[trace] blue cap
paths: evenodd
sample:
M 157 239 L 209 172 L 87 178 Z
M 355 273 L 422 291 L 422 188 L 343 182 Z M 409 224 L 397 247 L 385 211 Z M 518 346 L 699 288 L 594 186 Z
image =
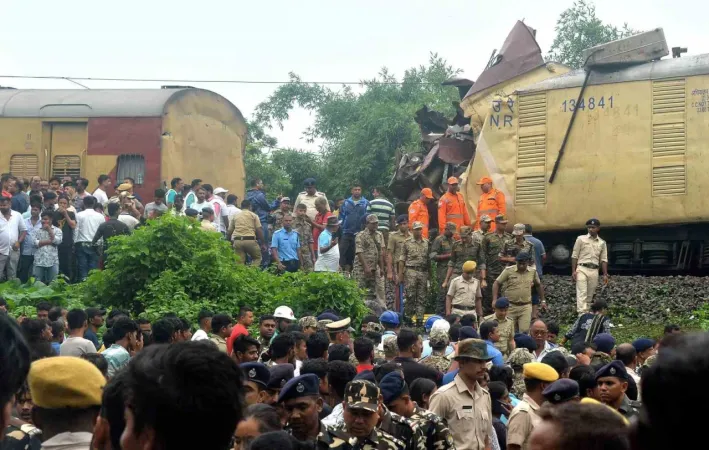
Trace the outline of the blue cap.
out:
M 596 226 L 596 227 L 600 226 L 600 222 L 599 220 L 595 218 L 591 218 L 586 222 L 586 226 Z
M 516 255 L 516 261 L 527 261 L 531 259 L 529 254 L 526 252 L 521 252 Z
M 611 334 L 605 333 L 600 333 L 594 337 L 593 342 L 596 346 L 598 351 L 609 354 L 615 346 L 615 340 Z
M 424 325 L 425 332 L 429 333 L 435 321 L 444 319 L 441 316 L 437 315 L 431 315 L 426 321 Z
M 537 349 L 537 345 L 531 336 L 521 333 L 517 333 L 514 337 L 516 348 L 525 348 L 531 352 L 535 351 Z
M 401 224 L 407 222 L 408 222 L 408 215 L 406 214 L 402 214 L 398 216 L 397 215 L 396 222 L 397 224 Z
M 380 315 L 379 319 L 380 323 L 384 324 L 385 323 L 389 325 L 398 326 L 400 323 L 399 317 L 395 312 L 391 311 L 385 311 Z
M 313 374 L 306 374 L 291 379 L 284 385 L 279 394 L 278 399 L 278 403 L 286 401 L 290 399 L 311 396 L 318 396 L 320 392 L 319 387 L 320 381 L 317 375 Z
M 496 301 L 494 305 L 494 308 L 502 309 L 509 308 L 510 304 L 508 299 L 505 297 L 501 297 L 496 300 Z
M 472 338 L 476 339 L 480 339 L 480 337 L 478 333 L 473 327 L 469 326 L 465 326 L 460 328 L 459 333 L 459 341 L 466 339 Z
M 625 367 L 623 363 L 619 360 L 615 360 L 610 363 L 602 367 L 596 372 L 595 376 L 596 380 L 603 377 L 616 377 L 622 380 L 628 380 L 628 375 Z
M 268 369 L 264 364 L 257 362 L 247 362 L 249 363 L 244 363 L 239 366 L 242 371 L 247 378 L 247 382 L 248 381 L 254 382 L 261 385 L 265 388 L 267 387 L 270 377 L 270 373 Z
M 364 380 L 369 381 L 375 384 L 377 384 L 375 375 L 373 371 L 371 370 L 364 370 L 356 375 L 353 379 L 354 380 Z
M 330 320 L 334 322 L 341 320 L 338 316 L 333 313 L 325 312 L 316 317 L 318 321 L 323 320 Z
M 313 178 L 306 178 L 303 183 L 305 187 L 314 186 L 315 186 L 316 182 L 317 181 Z
M 651 339 L 647 338 L 640 338 L 632 342 L 633 346 L 638 353 L 645 351 L 655 346 L 655 341 Z
M 270 368 L 270 376 L 267 387 L 269 389 L 281 389 L 286 385 L 287 381 L 291 380 L 294 376 L 294 366 L 291 364 L 278 364 Z
M 546 400 L 552 404 L 559 404 L 575 398 L 580 396 L 580 389 L 577 381 L 566 378 L 561 378 L 548 386 L 542 393 Z
M 384 376 L 380 381 L 379 385 L 383 398 L 384 404 L 389 404 L 400 397 L 400 396 L 408 393 L 408 387 L 400 371 L 393 371 Z

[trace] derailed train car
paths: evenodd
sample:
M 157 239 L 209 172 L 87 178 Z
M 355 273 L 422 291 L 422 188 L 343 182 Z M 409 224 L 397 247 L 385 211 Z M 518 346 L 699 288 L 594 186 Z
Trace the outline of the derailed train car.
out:
M 709 55 L 696 55 L 568 71 L 564 66 L 533 60 L 514 76 L 469 94 L 461 104 L 476 131 L 476 156 L 466 172 L 463 193 L 471 210 L 475 210 L 480 192 L 474 181 L 483 176 L 491 176 L 496 187 L 506 194 L 510 221 L 533 224 L 536 234 L 546 243 L 551 265 L 567 266 L 575 237 L 583 232 L 587 218 L 597 217 L 603 225 L 602 235 L 608 242 L 611 267 L 615 270 L 707 270 L 709 264 Z

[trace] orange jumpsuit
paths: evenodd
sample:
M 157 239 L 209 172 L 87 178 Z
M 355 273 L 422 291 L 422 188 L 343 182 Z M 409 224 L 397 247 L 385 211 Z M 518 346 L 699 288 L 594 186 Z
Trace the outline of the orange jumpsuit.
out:
M 450 192 L 446 192 L 440 199 L 438 205 L 438 222 L 440 235 L 444 234 L 446 222 L 450 222 L 455 223 L 458 232 L 462 226 L 470 226 L 471 224 L 470 219 L 465 202 L 461 193 L 451 194 Z
M 422 230 L 422 234 L 423 238 L 428 238 L 429 219 L 428 209 L 427 205 L 420 199 L 419 199 L 411 203 L 408 210 L 409 228 L 412 229 L 413 223 L 416 221 L 422 222 L 424 226 Z
M 506 203 L 504 194 L 500 191 L 494 188 L 493 188 L 487 193 L 482 193 L 478 201 L 477 214 L 477 220 L 475 226 L 475 230 L 480 229 L 480 224 L 481 216 L 487 214 L 492 220 L 489 231 L 491 232 L 495 231 L 495 216 L 499 214 L 506 214 Z

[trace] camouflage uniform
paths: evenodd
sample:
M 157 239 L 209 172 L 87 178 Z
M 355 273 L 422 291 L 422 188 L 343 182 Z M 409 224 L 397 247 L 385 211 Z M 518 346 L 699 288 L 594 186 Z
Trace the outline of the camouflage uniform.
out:
M 453 246 L 451 259 L 449 261 L 448 266 L 453 268 L 451 280 L 456 277 L 462 275 L 463 269 L 462 271 L 463 264 L 467 261 L 475 261 L 478 266 L 480 265 L 481 249 L 481 245 L 470 237 L 470 234 L 466 234 L 466 228 L 470 231 L 469 227 L 461 227 L 461 240 L 456 242 Z
M 511 351 L 509 343 L 510 341 L 510 337 L 514 335 L 514 321 L 507 316 L 504 321 L 499 321 L 494 313 L 483 317 L 483 322 L 492 321 L 498 321 L 498 332 L 501 338 L 493 345 L 499 350 L 500 350 L 505 358 L 509 356 Z
M 454 243 L 456 242 L 453 237 L 449 238 L 444 234 L 436 237 L 431 246 L 431 250 L 429 256 L 431 260 L 436 262 L 437 284 L 439 291 L 437 310 L 436 313 L 443 313 L 445 310 L 445 306 L 446 290 L 441 287 L 446 278 L 448 267 L 448 262 L 450 259 L 442 261 L 436 261 L 434 258 L 441 255 L 451 254 Z
M 315 450 L 350 450 L 354 449 L 363 450 L 403 450 L 406 448 L 404 443 L 400 440 L 376 428 L 375 427 L 369 437 L 365 438 L 355 438 L 349 436 L 344 427 L 334 428 L 325 426 L 321 426 L 321 430 L 316 439 L 315 446 Z
M 313 271 L 314 262 L 312 259 L 311 253 L 313 246 L 312 226 L 302 217 L 296 216 L 293 222 L 293 227 L 299 234 L 301 241 L 301 245 L 299 249 L 302 259 L 301 270 L 307 273 Z
M 494 282 L 506 267 L 505 263 L 499 260 L 499 255 L 506 241 L 514 237 L 510 234 L 505 232 L 502 236 L 496 233 L 488 233 L 483 237 L 480 250 L 481 257 L 477 264 L 479 269 L 486 269 L 487 273 L 486 280 L 487 285 L 483 292 L 483 308 L 488 309 L 492 309 L 492 287 Z
M 360 288 L 368 291 L 365 300 L 365 304 L 374 314 L 379 315 L 384 311 L 386 306 L 384 300 L 377 295 L 377 283 L 383 283 L 383 274 L 379 267 L 382 252 L 386 250 L 383 239 L 382 233 L 378 231 L 371 232 L 370 230 L 366 229 L 355 235 L 355 255 L 353 269 L 353 276 L 358 282 Z M 376 269 L 374 276 L 370 277 L 364 275 L 364 268 L 360 262 L 359 257 L 360 252 L 362 254 L 369 267 Z
M 434 346 L 445 345 L 444 350 L 440 351 L 432 350 L 431 354 L 419 361 L 420 363 L 426 366 L 431 367 L 442 373 L 446 373 L 450 369 L 451 361 L 445 356 L 445 347 L 447 347 L 449 342 L 449 337 L 447 332 L 440 329 L 433 329 L 429 337 L 429 345 Z
M 501 250 L 500 249 L 499 257 L 516 257 L 518 253 L 524 252 L 528 254 L 530 258 L 530 264 L 534 266 L 534 257 L 535 253 L 533 244 L 530 242 L 525 240 L 520 244 L 518 244 L 513 236 L 512 238 L 504 243 Z M 514 263 L 507 263 L 508 266 Z
M 389 238 L 387 244 L 387 253 L 391 255 L 393 273 L 398 275 L 398 262 L 400 257 L 404 242 L 413 235 L 409 233 L 404 234 L 399 231 L 389 233 Z M 391 281 L 387 280 L 386 293 L 386 304 L 388 310 L 394 310 L 394 299 L 399 295 L 398 290 L 398 284 Z M 401 284 L 404 280 L 398 280 Z
M 291 214 L 291 212 L 284 212 L 280 209 L 275 211 L 270 214 L 268 222 L 269 234 L 270 235 L 275 231 L 282 228 L 282 223 L 283 217 L 287 214 Z
M 408 419 L 417 424 L 423 431 L 426 441 L 425 448 L 439 450 L 455 450 L 455 447 L 452 436 L 445 420 L 433 413 L 418 406 L 414 407 L 414 414 Z
M 427 450 L 425 437 L 422 429 L 417 423 L 390 411 L 385 406 L 381 406 L 385 413 L 382 416 L 381 422 L 378 428 L 382 431 L 396 437 L 405 443 L 405 450 Z
M 265 338 L 259 335 L 258 340 L 261 345 L 260 353 L 259 358 L 260 361 L 263 362 L 263 357 L 268 351 L 270 347 L 270 339 Z
M 428 252 L 429 244 L 427 239 L 422 238 L 419 242 L 412 237 L 405 241 L 399 261 L 404 263 L 404 278 L 406 297 L 404 312 L 406 317 L 411 319 L 415 314 L 418 322 L 422 322 L 424 317 L 425 307 L 428 291 L 427 285 L 429 276 Z
M 644 361 L 642 366 L 638 368 L 637 368 L 636 372 L 638 376 L 642 377 L 644 372 L 655 363 L 656 360 L 658 355 L 654 354 L 649 357 Z
M 483 230 L 477 229 L 479 230 L 475 230 L 472 234 L 472 238 L 474 242 L 482 243 L 482 240 L 485 234 L 487 234 L 488 233 L 481 231 Z
M 601 366 L 611 363 L 614 359 L 608 354 L 603 352 L 597 351 L 591 359 L 591 365 L 594 366 L 598 365 Z
M 534 355 L 525 348 L 518 348 L 512 351 L 506 362 L 514 369 L 514 379 L 511 393 L 521 399 L 526 391 L 522 369 L 524 364 L 535 361 Z

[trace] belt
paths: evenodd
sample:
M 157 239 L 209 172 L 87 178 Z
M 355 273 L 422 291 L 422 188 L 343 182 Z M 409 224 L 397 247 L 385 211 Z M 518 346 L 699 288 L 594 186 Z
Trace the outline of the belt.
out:
M 250 236 L 235 236 L 234 235 L 233 240 L 237 241 L 256 240 L 256 237 Z
M 406 268 L 418 270 L 426 270 L 427 268 L 427 266 L 421 266 L 407 265 Z
M 590 263 L 581 263 L 578 265 L 585 267 L 593 269 L 598 269 L 599 267 L 599 265 Z
M 516 302 L 510 302 L 511 305 L 516 306 L 523 306 L 530 305 L 532 304 L 531 300 L 530 302 L 522 302 L 524 303 Z

